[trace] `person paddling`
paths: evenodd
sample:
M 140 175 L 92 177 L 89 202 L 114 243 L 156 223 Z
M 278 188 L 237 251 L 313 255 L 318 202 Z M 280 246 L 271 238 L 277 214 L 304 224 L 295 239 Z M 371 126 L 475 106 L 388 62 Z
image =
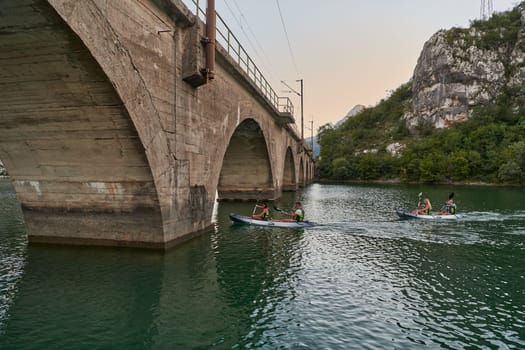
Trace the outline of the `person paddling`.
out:
M 289 215 L 293 218 L 291 219 L 297 222 L 301 222 L 304 221 L 304 209 L 303 211 L 301 202 L 297 201 L 295 204 L 295 210 L 291 213 L 287 215 Z
M 426 198 L 422 201 L 424 202 L 418 206 L 418 208 L 412 211 L 412 214 L 423 215 L 430 215 L 430 212 L 432 208 L 430 201 L 428 198 Z
M 270 212 L 267 203 L 263 203 L 263 205 L 259 205 L 257 204 L 256 203 L 255 208 L 260 208 L 263 210 L 258 214 L 253 214 L 252 217 L 253 219 L 264 220 L 266 221 L 270 219 Z
M 448 200 L 446 201 L 444 206 L 443 206 L 438 214 L 439 215 L 454 215 L 456 212 L 456 205 L 454 202 L 453 198 L 454 192 L 452 192 L 449 196 Z

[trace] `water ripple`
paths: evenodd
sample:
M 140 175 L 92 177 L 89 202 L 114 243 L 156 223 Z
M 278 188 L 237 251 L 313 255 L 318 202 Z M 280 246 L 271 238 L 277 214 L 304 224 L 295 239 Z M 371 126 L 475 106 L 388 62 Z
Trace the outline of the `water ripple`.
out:
M 516 191 L 484 194 L 487 190 L 456 190 L 460 208 L 468 213 L 464 220 L 452 222 L 399 221 L 393 209 L 414 207 L 414 199 L 421 190 L 414 187 L 314 185 L 296 196 L 283 197 L 280 207 L 291 206 L 296 199 L 303 201 L 309 219 L 322 224 L 311 229 L 293 230 L 232 225 L 228 218 L 228 212 L 252 211 L 243 203 L 220 203 L 214 231 L 193 240 L 165 254 L 109 249 L 26 246 L 23 235 L 10 228 L 0 251 L 0 296 L 0 306 L 5 310 L 3 335 L 0 339 L 2 349 L 74 348 L 187 349 L 410 349 L 432 348 L 521 349 L 525 347 L 525 262 L 524 209 L 515 206 L 522 197 L 513 198 L 510 209 L 495 201 L 499 198 L 516 196 Z M 434 198 L 448 194 L 449 190 L 425 188 L 424 192 Z M 465 191 L 478 198 L 469 203 L 461 193 Z M 498 204 L 497 208 L 486 208 L 486 202 Z
M 0 182 L 0 279 L 0 336 L 4 331 L 5 327 L 5 323 L 9 316 L 9 309 L 13 302 L 16 292 L 18 283 L 21 278 L 25 264 L 26 242 L 24 227 L 21 211 L 14 192 L 9 181 L 2 179 Z

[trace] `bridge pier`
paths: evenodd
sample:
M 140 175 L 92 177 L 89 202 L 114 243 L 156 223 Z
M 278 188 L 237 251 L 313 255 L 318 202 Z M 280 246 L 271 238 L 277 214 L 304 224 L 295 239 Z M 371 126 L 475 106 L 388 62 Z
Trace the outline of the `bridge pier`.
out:
M 44 208 L 36 209 L 23 208 L 23 212 L 29 243 L 45 243 L 77 245 L 120 246 L 159 249 L 166 249 L 166 244 L 163 240 L 162 223 L 160 213 L 150 209 L 136 210 L 132 212 L 117 212 L 113 211 L 106 213 L 91 211 L 79 211 L 49 210 Z

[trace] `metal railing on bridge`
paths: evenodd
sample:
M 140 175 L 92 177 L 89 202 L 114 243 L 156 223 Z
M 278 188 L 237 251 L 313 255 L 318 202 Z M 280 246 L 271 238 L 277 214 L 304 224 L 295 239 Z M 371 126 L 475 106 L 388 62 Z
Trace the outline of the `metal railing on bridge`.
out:
M 260 92 L 277 111 L 288 114 L 293 117 L 294 111 L 294 107 L 291 101 L 288 97 L 279 97 L 250 57 L 239 41 L 220 16 L 216 11 L 216 32 L 217 34 L 216 41 L 226 50 L 228 54 L 239 66 L 260 91 Z M 206 12 L 200 6 L 200 1 L 203 2 L 203 0 L 185 0 L 186 3 L 191 2 L 195 7 L 195 13 L 199 18 L 205 22 Z

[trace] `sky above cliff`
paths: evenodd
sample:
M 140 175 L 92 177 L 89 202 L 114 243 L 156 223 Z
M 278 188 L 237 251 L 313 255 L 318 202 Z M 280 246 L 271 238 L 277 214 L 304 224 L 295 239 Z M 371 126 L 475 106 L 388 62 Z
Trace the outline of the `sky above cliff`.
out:
M 291 97 L 296 109 L 296 119 L 300 128 L 300 98 L 296 95 L 286 93 L 287 88 L 281 81 L 300 92 L 299 78 L 304 80 L 304 113 L 305 137 L 310 135 L 310 121 L 314 120 L 314 133 L 322 125 L 339 121 L 357 104 L 368 106 L 374 105 L 402 84 L 410 79 L 424 44 L 436 31 L 453 27 L 468 27 L 471 20 L 480 18 L 481 0 L 362 0 L 216 0 L 216 10 L 234 33 L 278 95 Z M 509 0 L 493 0 L 493 10 L 499 12 L 511 9 L 520 2 Z M 207 0 L 200 0 L 201 7 L 205 8 Z M 192 0 L 183 0 L 186 4 Z

